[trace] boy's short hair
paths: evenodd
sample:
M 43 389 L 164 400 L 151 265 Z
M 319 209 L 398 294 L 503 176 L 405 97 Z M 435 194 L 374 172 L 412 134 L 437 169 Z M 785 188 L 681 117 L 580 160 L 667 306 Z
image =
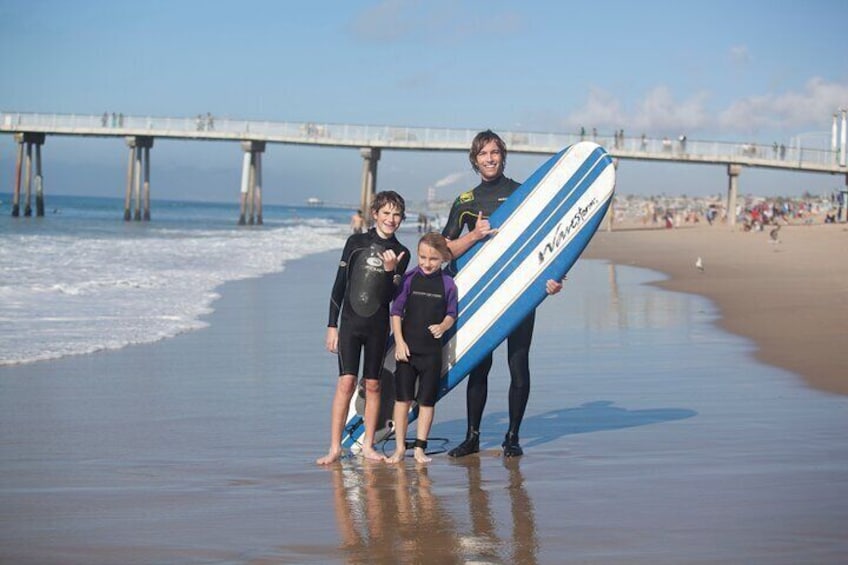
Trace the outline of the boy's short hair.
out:
M 396 208 L 400 211 L 402 220 L 405 220 L 405 202 L 402 196 L 400 196 L 396 191 L 382 191 L 376 194 L 371 204 L 371 213 L 377 213 L 384 205 L 390 205 Z

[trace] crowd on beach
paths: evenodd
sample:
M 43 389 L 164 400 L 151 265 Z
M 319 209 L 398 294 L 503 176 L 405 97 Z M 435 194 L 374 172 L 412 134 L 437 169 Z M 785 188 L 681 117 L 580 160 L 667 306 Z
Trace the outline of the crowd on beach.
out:
M 623 198 L 616 196 L 612 207 L 614 211 L 613 225 L 671 229 L 705 223 L 710 225 L 727 223 L 728 214 L 726 201 L 719 196 L 703 197 L 667 197 L 663 196 L 639 197 L 631 195 Z M 836 193 L 829 196 L 815 196 L 807 194 L 801 197 L 764 197 L 746 196 L 741 198 L 735 209 L 736 224 L 746 231 L 759 231 L 770 225 L 781 225 L 834 223 L 847 220 L 848 212 L 844 206 L 842 194 Z

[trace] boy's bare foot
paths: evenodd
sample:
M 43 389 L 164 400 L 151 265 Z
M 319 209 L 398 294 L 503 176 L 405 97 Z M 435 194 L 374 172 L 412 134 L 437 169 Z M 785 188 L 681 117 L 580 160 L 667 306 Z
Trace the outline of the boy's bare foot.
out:
M 328 454 L 316 460 L 316 464 L 321 465 L 327 465 L 339 460 L 343 453 L 341 447 L 336 449 L 331 449 Z
M 414 456 L 415 460 L 419 463 L 428 463 L 432 461 L 432 458 L 428 457 L 423 449 L 418 447 L 414 449 Z
M 388 458 L 386 462 L 390 464 L 395 464 L 403 461 L 405 457 L 405 451 L 397 450 L 392 456 Z
M 386 461 L 386 457 L 377 452 L 373 447 L 369 446 L 363 446 L 361 452 L 362 455 L 365 459 L 373 461 Z

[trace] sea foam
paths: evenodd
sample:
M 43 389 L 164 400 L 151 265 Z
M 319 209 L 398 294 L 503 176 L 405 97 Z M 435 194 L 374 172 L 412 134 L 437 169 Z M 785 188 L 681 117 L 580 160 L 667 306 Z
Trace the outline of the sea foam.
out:
M 342 248 L 346 235 L 343 225 L 311 218 L 289 224 L 249 229 L 203 229 L 157 228 L 153 223 L 141 229 L 131 224 L 98 232 L 72 233 L 64 231 L 34 233 L 25 229 L 4 234 L 5 242 L 0 248 L 0 268 L 4 274 L 0 283 L 0 365 L 11 365 L 155 341 L 206 326 L 203 316 L 211 312 L 218 288 L 223 283 L 281 271 L 291 261 L 310 254 Z

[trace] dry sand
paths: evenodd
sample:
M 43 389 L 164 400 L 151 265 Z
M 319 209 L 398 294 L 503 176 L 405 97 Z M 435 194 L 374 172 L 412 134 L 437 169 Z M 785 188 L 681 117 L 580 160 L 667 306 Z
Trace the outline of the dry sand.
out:
M 845 224 L 781 226 L 776 242 L 770 237 L 769 228 L 764 231 L 746 232 L 719 225 L 702 224 L 671 229 L 656 229 L 633 225 L 621 225 L 610 231 L 599 231 L 584 254 L 585 258 L 606 259 L 614 263 L 652 269 L 667 274 L 670 278 L 656 284 L 665 289 L 698 294 L 711 299 L 719 308 L 721 315 L 720 325 L 731 332 L 751 339 L 757 346 L 756 356 L 760 361 L 798 373 L 810 385 L 818 389 L 840 394 L 848 394 L 848 230 Z M 696 267 L 697 257 L 702 257 L 703 270 Z

